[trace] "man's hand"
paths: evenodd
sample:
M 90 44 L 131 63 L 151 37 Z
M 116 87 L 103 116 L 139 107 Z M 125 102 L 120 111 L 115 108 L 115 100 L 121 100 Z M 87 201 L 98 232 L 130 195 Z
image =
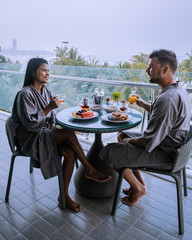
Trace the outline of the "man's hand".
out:
M 147 111 L 150 112 L 150 110 L 151 104 L 150 104 L 142 99 L 139 95 L 136 95 L 137 99 L 136 97 L 136 101 L 137 105 L 143 108 Z
M 129 142 L 133 139 L 131 138 L 125 138 L 121 141 L 124 143 L 131 143 Z
M 129 143 L 137 145 L 141 147 L 145 147 L 145 146 L 142 141 L 141 141 L 139 137 L 137 138 L 125 138 L 121 141 L 124 143 Z

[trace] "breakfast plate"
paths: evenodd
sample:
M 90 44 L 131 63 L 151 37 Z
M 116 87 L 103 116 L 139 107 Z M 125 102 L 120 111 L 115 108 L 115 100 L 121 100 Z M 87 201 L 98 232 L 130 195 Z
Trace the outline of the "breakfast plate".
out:
M 116 120 L 112 120 L 108 119 L 108 116 L 110 116 L 111 118 L 112 114 L 111 113 L 103 115 L 102 115 L 101 119 L 102 117 L 102 120 L 104 120 L 108 122 L 118 123 L 122 123 L 130 121 L 132 118 L 132 116 L 127 116 L 129 117 L 125 120 L 118 120 L 120 121 Z
M 87 120 L 95 118 L 99 116 L 99 113 L 97 112 L 93 112 L 94 115 L 91 117 L 84 118 L 80 117 L 76 117 L 72 114 L 74 113 L 72 111 L 69 115 L 69 117 L 74 118 L 72 119 L 83 120 Z

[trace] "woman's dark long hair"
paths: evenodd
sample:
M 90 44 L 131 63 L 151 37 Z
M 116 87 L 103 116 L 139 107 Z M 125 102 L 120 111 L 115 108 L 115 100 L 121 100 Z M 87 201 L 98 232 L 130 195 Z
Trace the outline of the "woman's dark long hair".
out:
M 33 73 L 35 73 L 40 66 L 40 65 L 44 64 L 48 64 L 47 60 L 46 60 L 42 58 L 32 58 L 28 63 L 26 70 L 26 72 L 24 80 L 23 87 L 27 86 L 34 83 L 34 80 Z

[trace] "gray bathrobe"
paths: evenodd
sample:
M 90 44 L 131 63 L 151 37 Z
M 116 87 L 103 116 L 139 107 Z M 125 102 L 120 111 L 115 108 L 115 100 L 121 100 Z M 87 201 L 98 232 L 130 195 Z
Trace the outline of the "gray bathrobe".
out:
M 33 85 L 29 85 L 21 89 L 17 94 L 14 103 L 12 113 L 12 117 L 14 121 L 13 128 L 12 127 L 13 134 L 17 134 L 17 143 L 22 152 L 28 156 L 32 157 L 32 163 L 34 167 L 40 167 L 43 175 L 45 179 L 53 177 L 57 175 L 56 167 L 58 163 L 58 157 L 59 159 L 57 148 L 51 128 L 51 124 L 54 123 L 55 115 L 54 111 L 49 112 L 46 117 L 43 109 L 48 105 L 52 97 L 51 93 L 46 86 L 42 86 L 42 95 L 35 89 Z

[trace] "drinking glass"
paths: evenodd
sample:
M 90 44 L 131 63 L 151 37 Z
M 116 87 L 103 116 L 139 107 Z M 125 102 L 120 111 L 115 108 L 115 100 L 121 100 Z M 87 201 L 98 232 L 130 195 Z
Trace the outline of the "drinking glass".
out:
M 124 112 L 125 111 L 127 110 L 128 106 L 127 102 L 125 101 L 126 102 L 121 102 L 120 105 L 120 110 Z
M 129 96 L 129 102 L 131 105 L 135 105 L 136 103 L 137 95 L 135 91 L 133 92 L 131 92 Z M 132 112 L 132 107 L 130 107 L 130 112 Z
M 65 100 L 66 96 L 63 94 L 58 94 L 57 97 L 59 98 L 60 104 L 63 104 Z
M 129 96 L 129 101 L 131 104 L 136 103 L 137 95 L 135 93 L 131 93 Z

